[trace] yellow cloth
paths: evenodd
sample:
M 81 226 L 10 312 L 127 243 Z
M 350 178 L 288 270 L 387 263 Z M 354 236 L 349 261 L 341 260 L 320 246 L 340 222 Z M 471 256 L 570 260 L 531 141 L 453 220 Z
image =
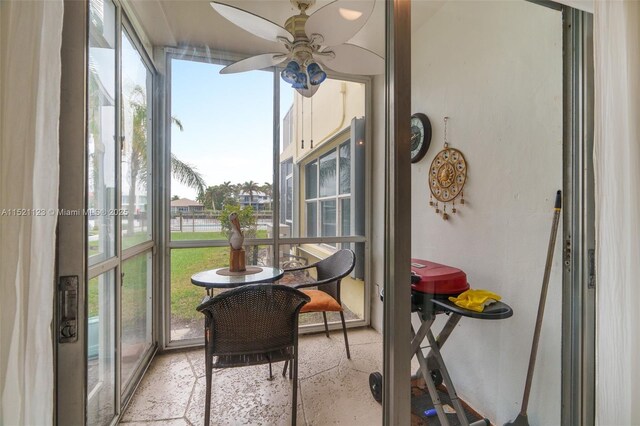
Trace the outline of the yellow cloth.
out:
M 462 293 L 456 297 L 449 297 L 449 300 L 462 308 L 472 310 L 478 312 L 483 312 L 485 306 L 500 300 L 501 296 L 487 290 L 475 289 L 471 289 Z

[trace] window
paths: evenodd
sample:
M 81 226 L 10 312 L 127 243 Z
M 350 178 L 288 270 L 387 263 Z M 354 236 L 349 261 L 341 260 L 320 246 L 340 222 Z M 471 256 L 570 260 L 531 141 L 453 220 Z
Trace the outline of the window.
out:
M 282 150 L 284 151 L 291 143 L 293 138 L 292 131 L 293 128 L 291 124 L 292 116 L 292 107 L 290 107 L 283 120 L 282 133 Z
M 293 219 L 293 160 L 289 159 L 281 163 L 280 180 L 281 183 L 280 188 L 280 224 L 291 226 Z
M 291 207 L 282 208 L 287 199 L 282 188 L 290 183 L 292 196 L 293 162 L 281 165 L 281 180 L 273 182 L 274 123 L 273 96 L 273 76 L 272 72 L 258 71 L 226 75 L 219 74 L 224 65 L 210 58 L 171 53 L 168 60 L 170 96 L 168 116 L 170 122 L 171 200 L 171 215 L 165 227 L 170 237 L 170 281 L 168 291 L 169 311 L 165 317 L 168 332 L 165 337 L 171 345 L 182 345 L 189 341 L 196 342 L 203 338 L 202 315 L 194 309 L 202 299 L 202 289 L 193 285 L 190 280 L 191 274 L 209 269 L 228 266 L 229 259 L 228 238 L 228 216 L 233 211 L 240 211 L 240 221 L 244 229 L 246 264 L 267 266 L 273 263 L 274 245 L 255 245 L 250 240 L 273 238 L 274 222 L 292 219 Z M 272 216 L 272 184 L 278 184 L 282 194 L 278 201 L 281 212 L 277 217 Z M 247 125 L 247 99 L 251 99 L 251 125 Z
M 152 239 L 150 203 L 151 193 L 150 189 L 152 173 L 151 164 L 151 112 L 152 74 L 144 62 L 127 33 L 122 32 L 122 122 L 123 138 L 121 163 L 122 201 L 121 206 L 127 213 L 122 219 L 122 248 L 126 249 Z
M 307 221 L 306 222 L 306 236 L 310 237 L 315 236 L 329 237 L 340 236 L 347 236 L 351 234 L 351 216 L 350 212 L 351 198 L 351 141 L 347 140 L 306 165 L 305 170 L 306 187 L 305 196 Z M 321 213 L 318 219 L 318 209 Z

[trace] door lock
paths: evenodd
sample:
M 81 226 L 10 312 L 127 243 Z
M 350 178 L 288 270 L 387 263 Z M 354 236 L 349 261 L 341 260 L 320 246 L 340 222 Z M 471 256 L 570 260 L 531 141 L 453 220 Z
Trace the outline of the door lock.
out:
M 59 343 L 63 343 L 76 342 L 78 338 L 77 331 L 78 294 L 79 284 L 79 278 L 76 274 L 75 276 L 60 276 L 58 289 L 59 309 L 59 332 L 58 339 Z

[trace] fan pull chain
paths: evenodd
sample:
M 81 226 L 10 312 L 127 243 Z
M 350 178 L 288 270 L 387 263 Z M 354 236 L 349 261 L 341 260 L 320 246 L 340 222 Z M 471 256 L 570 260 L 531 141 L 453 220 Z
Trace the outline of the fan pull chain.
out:
M 310 109 L 311 107 L 310 116 L 310 147 L 312 150 L 314 146 L 313 145 L 313 98 L 311 98 L 310 101 Z

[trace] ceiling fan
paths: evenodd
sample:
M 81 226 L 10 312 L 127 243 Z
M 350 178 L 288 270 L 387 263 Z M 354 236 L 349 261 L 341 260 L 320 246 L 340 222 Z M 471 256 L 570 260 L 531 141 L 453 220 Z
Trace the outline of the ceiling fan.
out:
M 232 23 L 257 36 L 278 43 L 277 51 L 253 56 L 228 65 L 220 71 L 221 75 L 260 69 L 287 63 L 281 73 L 281 78 L 304 96 L 311 97 L 326 78 L 325 68 L 348 74 L 371 75 L 384 73 L 384 59 L 370 50 L 347 42 L 361 30 L 368 20 L 376 3 L 372 0 L 336 0 L 307 16 L 306 11 L 315 4 L 316 0 L 290 0 L 301 13 L 289 17 L 283 27 L 259 16 L 235 7 L 215 1 L 210 3 L 214 10 Z

